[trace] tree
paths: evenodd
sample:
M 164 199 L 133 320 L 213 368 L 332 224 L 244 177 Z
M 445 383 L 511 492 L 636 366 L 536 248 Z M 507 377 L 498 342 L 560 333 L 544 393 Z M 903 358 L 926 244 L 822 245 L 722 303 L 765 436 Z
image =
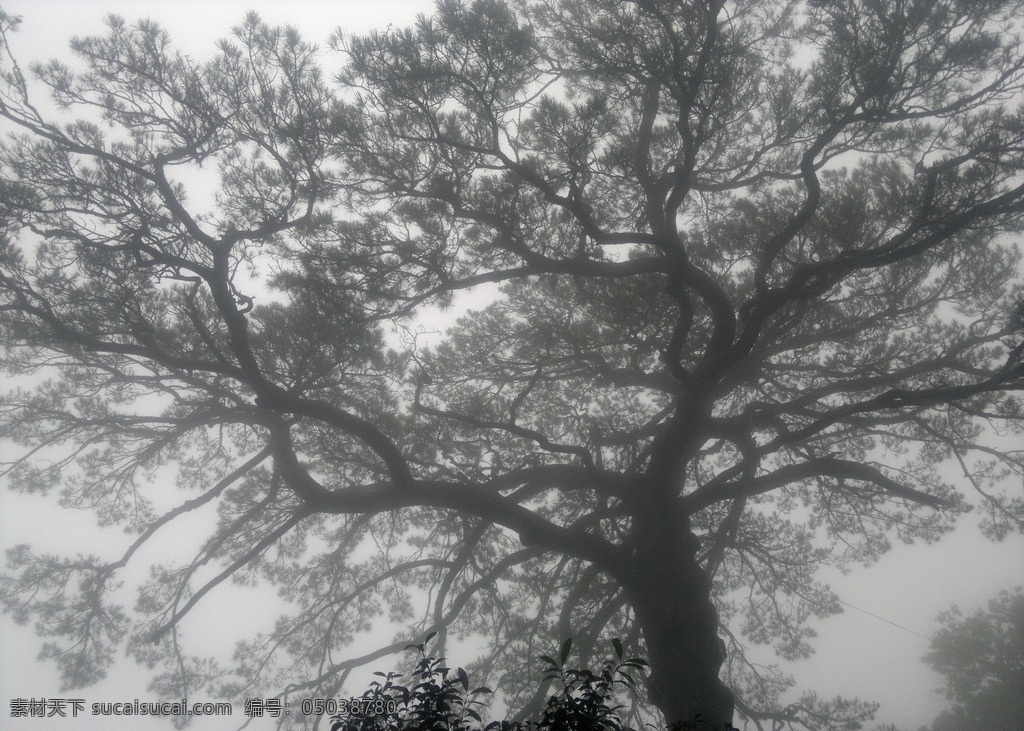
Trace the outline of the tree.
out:
M 932 726 L 933 731 L 945 729 L 979 728 L 1012 731 L 1024 716 L 1024 591 L 1019 586 L 1014 592 L 1004 591 L 988 602 L 988 611 L 979 610 L 966 618 L 955 605 L 938 616 L 944 627 L 932 638 L 932 648 L 924 659 L 937 672 L 945 676 L 946 686 L 943 693 L 953 706 L 937 718 Z
M 157 25 L 111 19 L 108 36 L 73 40 L 80 71 L 55 61 L 24 72 L 8 51 L 0 113 L 14 131 L 0 152 L 4 239 L 0 262 L 0 313 L 7 370 L 17 378 L 3 401 L 3 436 L 25 449 L 5 464 L 13 489 L 48 491 L 138 535 L 121 559 L 38 555 L 25 545 L 10 552 L 3 606 L 17 618 L 38 617 L 69 684 L 96 679 L 124 637 L 138 660 L 169 667 L 157 685 L 176 697 L 182 692 L 334 694 L 350 669 L 400 649 L 428 631 L 489 638 L 474 675 L 498 676 L 513 705 L 536 709 L 522 664 L 570 635 L 583 656 L 612 632 L 650 659 L 649 699 L 669 720 L 725 728 L 737 713 L 757 723 L 856 728 L 871 704 L 808 694 L 783 708 L 787 677 L 746 659 L 746 642 L 771 643 L 784 659 L 809 654 L 810 620 L 840 611 L 836 595 L 814 577 L 819 567 L 875 560 L 895 539 L 935 541 L 975 504 L 994 538 L 1024 527 L 1024 500 L 1006 486 L 1024 471 L 1019 441 L 1024 383 L 1019 252 L 1011 243 L 1024 213 L 1023 57 L 1014 29 L 1021 3 L 997 0 L 755 2 L 634 0 L 443 1 L 413 28 L 332 40 L 345 66 L 328 81 L 316 51 L 291 30 L 268 27 L 252 14 L 205 64 L 177 53 Z M 297 608 L 268 635 L 240 645 L 236 658 L 247 679 L 182 649 L 177 623 L 227 578 L 274 583 Z M 116 573 L 153 533 L 185 513 L 217 504 L 220 522 L 189 565 L 155 567 L 132 616 L 111 599 Z M 481 287 L 493 298 L 428 347 L 417 325 L 431 308 L 458 306 Z M 411 630 L 371 655 L 347 659 L 344 648 L 384 610 Z M 184 497 L 177 508 L 159 512 L 146 488 L 156 470 L 171 472 Z M 37 83 L 78 122 L 51 122 L 31 96 Z

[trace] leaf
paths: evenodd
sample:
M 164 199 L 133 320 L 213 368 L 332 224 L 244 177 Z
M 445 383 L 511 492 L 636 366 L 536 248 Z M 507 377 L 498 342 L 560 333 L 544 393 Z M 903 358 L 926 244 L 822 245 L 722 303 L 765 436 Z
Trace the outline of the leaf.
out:
M 571 652 L 572 644 L 572 638 L 567 638 L 562 645 L 560 656 L 561 660 L 560 665 L 564 666 L 568 659 Z
M 621 660 L 624 653 L 622 644 L 620 639 L 616 637 L 612 639 L 612 644 L 618 659 Z

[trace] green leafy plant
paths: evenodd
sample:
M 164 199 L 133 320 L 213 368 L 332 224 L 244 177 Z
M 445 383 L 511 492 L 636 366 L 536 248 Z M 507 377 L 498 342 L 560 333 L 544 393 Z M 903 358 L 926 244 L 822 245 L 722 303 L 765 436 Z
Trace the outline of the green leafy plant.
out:
M 600 672 L 595 673 L 588 669 L 573 669 L 565 667 L 572 649 L 571 637 L 562 644 L 558 660 L 546 655 L 539 658 L 547 664 L 543 678 L 545 682 L 553 680 L 560 682 L 561 689 L 557 694 L 550 696 L 543 715 L 538 725 L 538 729 L 572 729 L 576 731 L 607 731 L 626 728 L 617 712 L 622 709 L 622 705 L 611 705 L 616 686 L 623 686 L 631 691 L 636 691 L 636 683 L 632 672 L 646 670 L 647 662 L 638 658 L 624 659 L 623 647 L 618 637 L 612 640 L 616 658 L 603 660 Z
M 493 691 L 486 687 L 470 688 L 469 676 L 465 669 L 447 667 L 445 659 L 427 656 L 426 646 L 432 638 L 431 633 L 422 644 L 411 645 L 406 649 L 414 649 L 421 655 L 409 677 L 414 682 L 407 686 L 398 682 L 404 675 L 393 672 L 374 674 L 384 679 L 371 683 L 358 702 L 348 706 L 344 712 L 331 717 L 331 731 L 472 731 L 480 729 L 487 731 L 633 731 L 618 713 L 625 707 L 615 703 L 616 690 L 637 691 L 637 675 L 646 671 L 648 663 L 640 658 L 625 658 L 622 642 L 617 638 L 612 640 L 615 657 L 604 660 L 599 671 L 566 667 L 574 644 L 570 638 L 562 643 L 557 659 L 547 655 L 538 658 L 545 663 L 542 683 L 555 682 L 559 689 L 549 697 L 539 720 L 518 721 L 500 720 L 483 724 L 482 711 Z M 389 708 L 389 713 L 367 713 L 364 709 Z

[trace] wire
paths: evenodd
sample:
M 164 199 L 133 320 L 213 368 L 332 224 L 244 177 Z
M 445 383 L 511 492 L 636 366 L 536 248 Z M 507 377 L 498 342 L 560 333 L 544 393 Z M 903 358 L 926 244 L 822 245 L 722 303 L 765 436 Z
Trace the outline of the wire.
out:
M 931 642 L 931 638 L 903 626 L 871 612 L 860 608 L 840 599 L 837 599 L 840 603 L 879 620 L 917 636 L 922 638 Z

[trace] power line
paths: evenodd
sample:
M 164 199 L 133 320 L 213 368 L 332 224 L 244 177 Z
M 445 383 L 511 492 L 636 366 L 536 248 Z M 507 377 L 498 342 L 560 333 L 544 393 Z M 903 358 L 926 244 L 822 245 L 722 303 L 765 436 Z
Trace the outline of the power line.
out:
M 844 601 L 841 599 L 837 599 L 840 603 L 879 620 L 917 636 L 922 638 L 931 642 L 931 638 L 903 626 L 885 618 Z

